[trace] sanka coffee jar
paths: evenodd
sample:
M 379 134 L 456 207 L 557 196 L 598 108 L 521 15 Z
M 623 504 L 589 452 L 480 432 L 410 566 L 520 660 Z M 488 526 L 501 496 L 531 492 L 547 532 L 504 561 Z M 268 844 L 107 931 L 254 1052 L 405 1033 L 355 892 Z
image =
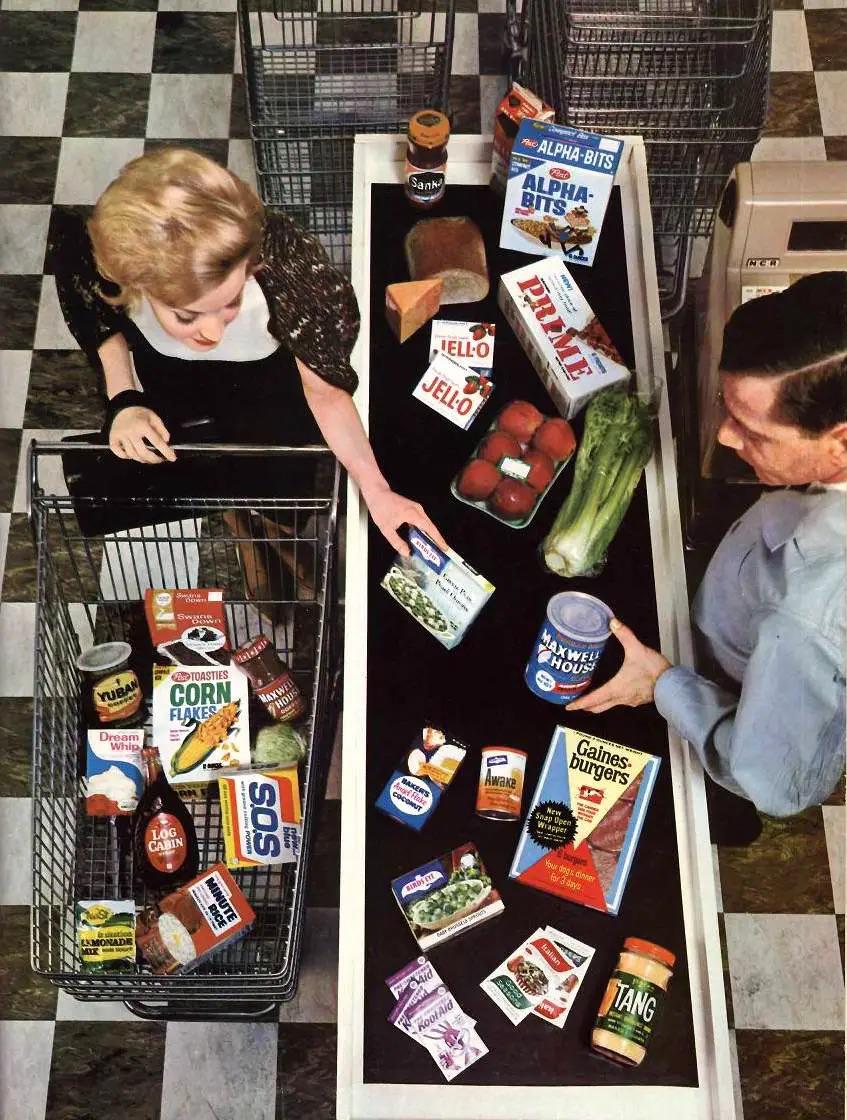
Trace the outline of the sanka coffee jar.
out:
M 592 1048 L 606 1057 L 627 1066 L 638 1066 L 645 1056 L 673 970 L 676 958 L 672 952 L 654 943 L 637 938 L 627 938 L 600 1005 L 592 1036 Z
M 133 726 L 143 718 L 141 689 L 135 670 L 130 666 L 131 648 L 127 642 L 115 641 L 93 646 L 78 656 L 77 665 L 83 674 L 83 702 L 88 726 L 92 728 L 101 727 L 112 728 Z
M 408 143 L 404 175 L 405 193 L 410 202 L 417 207 L 427 209 L 442 199 L 445 192 L 447 153 L 447 145 L 450 133 L 449 121 L 443 113 L 433 109 L 424 109 L 411 116 L 408 127 Z

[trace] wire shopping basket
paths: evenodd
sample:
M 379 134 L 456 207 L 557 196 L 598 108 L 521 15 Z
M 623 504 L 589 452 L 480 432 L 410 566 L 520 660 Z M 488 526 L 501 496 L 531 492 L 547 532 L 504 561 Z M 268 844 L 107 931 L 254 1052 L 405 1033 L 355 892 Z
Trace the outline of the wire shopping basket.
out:
M 335 265 L 348 272 L 351 259 L 352 162 L 355 133 L 404 133 L 410 116 L 425 107 L 447 110 L 454 27 L 454 0 L 311 0 L 308 4 L 285 0 L 238 0 L 238 18 L 250 124 L 260 195 L 267 206 L 283 207 L 302 227 L 320 240 Z
M 227 478 L 255 477 L 257 495 L 278 492 L 272 477 L 307 466 L 314 492 L 287 497 L 168 496 L 149 494 L 105 497 L 85 465 L 116 462 L 100 444 L 32 444 L 30 449 L 30 515 L 35 542 L 37 574 L 33 758 L 33 869 L 31 954 L 34 971 L 81 1000 L 123 1000 L 134 1012 L 147 1018 L 256 1016 L 291 998 L 296 991 L 308 870 L 315 814 L 324 789 L 336 722 L 340 644 L 336 632 L 336 561 L 340 468 L 326 447 L 177 446 L 178 463 L 193 463 L 204 493 L 225 490 Z M 74 926 L 74 903 L 81 899 L 134 898 L 138 909 L 154 900 L 134 873 L 132 845 L 120 827 L 127 819 L 86 816 L 81 756 L 86 729 L 80 702 L 79 652 L 94 642 L 122 640 L 133 646 L 145 698 L 149 700 L 152 674 L 145 671 L 143 592 L 150 587 L 223 589 L 231 645 L 265 634 L 288 665 L 307 702 L 307 758 L 301 771 L 302 835 L 299 862 L 232 871 L 257 916 L 252 932 L 188 974 L 157 976 L 141 963 L 129 972 L 94 974 L 83 971 Z M 216 783 L 183 798 L 193 817 L 200 850 L 200 870 L 223 859 L 223 832 Z M 58 456 L 63 456 L 70 494 L 46 492 L 42 481 Z M 109 531 L 90 529 L 108 513 Z M 67 467 L 71 457 L 84 468 L 77 477 Z

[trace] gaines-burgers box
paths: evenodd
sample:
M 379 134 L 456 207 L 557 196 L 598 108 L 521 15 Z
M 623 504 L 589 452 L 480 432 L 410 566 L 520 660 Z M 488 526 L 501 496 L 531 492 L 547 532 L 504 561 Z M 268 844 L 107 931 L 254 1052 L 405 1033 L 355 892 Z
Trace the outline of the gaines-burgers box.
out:
M 549 257 L 503 275 L 499 284 L 498 304 L 560 413 L 565 419 L 575 416 L 599 390 L 629 379 L 630 373 L 613 343 L 564 263 L 559 259 Z
M 165 897 L 158 904 L 158 911 L 152 907 L 144 911 L 137 921 L 136 943 L 155 974 L 162 975 L 178 972 L 189 972 L 222 948 L 244 937 L 255 923 L 255 913 L 224 864 L 215 864 L 191 881 Z
M 565 899 L 615 915 L 619 910 L 661 759 L 651 754 L 560 725 L 554 733 L 510 869 L 510 878 Z

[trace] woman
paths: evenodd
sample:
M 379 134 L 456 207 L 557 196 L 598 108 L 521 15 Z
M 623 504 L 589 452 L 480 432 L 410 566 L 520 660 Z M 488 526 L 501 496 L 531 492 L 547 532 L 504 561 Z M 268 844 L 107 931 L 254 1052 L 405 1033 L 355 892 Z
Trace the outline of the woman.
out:
M 170 430 L 201 415 L 212 415 L 219 439 L 255 443 L 306 444 L 324 439 L 357 484 L 377 526 L 397 551 L 409 552 L 396 529 L 408 522 L 444 543 L 420 505 L 393 492 L 379 470 L 352 398 L 358 380 L 348 360 L 359 329 L 359 313 L 351 285 L 330 265 L 318 240 L 300 231 L 284 213 L 266 212 L 257 196 L 241 179 L 209 159 L 188 149 L 165 148 L 131 161 L 100 197 L 86 228 L 80 219 L 68 218 L 52 241 L 51 250 L 60 303 L 70 330 L 94 366 L 103 372 L 107 402 L 106 427 L 110 449 L 120 458 L 151 464 L 175 461 Z

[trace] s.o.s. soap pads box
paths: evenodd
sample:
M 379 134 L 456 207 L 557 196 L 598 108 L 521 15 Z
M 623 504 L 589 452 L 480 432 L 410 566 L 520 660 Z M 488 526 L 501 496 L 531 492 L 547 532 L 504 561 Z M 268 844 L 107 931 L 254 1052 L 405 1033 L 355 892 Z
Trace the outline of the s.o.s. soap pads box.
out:
M 631 373 L 562 259 L 550 258 L 531 263 L 501 276 L 498 294 L 498 304 L 561 415 L 567 419 L 576 415 L 598 391 L 629 379 Z
M 624 148 L 624 141 L 549 122 L 523 119 L 512 147 L 500 237 L 500 247 L 526 253 L 564 257 L 570 263 L 592 265 L 616 171 Z

